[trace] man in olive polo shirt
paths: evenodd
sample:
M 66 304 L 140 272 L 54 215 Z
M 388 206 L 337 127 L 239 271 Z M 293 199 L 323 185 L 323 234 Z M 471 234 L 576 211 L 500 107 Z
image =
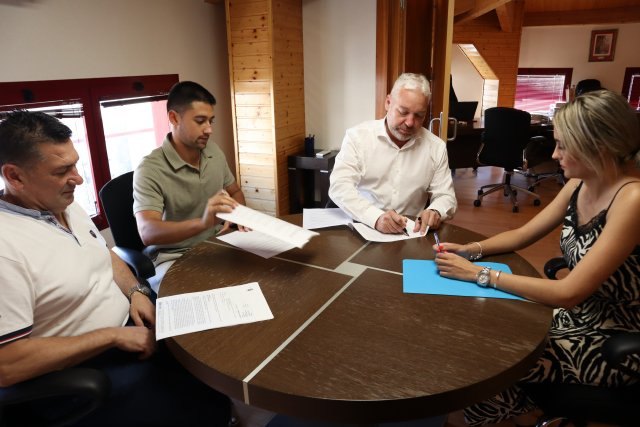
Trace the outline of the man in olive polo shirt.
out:
M 161 280 L 172 263 L 190 248 L 214 235 L 224 227 L 216 216 L 217 212 L 230 212 L 237 204 L 245 204 L 245 198 L 228 166 L 224 154 L 217 145 L 210 141 L 216 101 L 212 94 L 198 83 L 183 81 L 173 86 L 168 95 L 167 108 L 171 131 L 166 137 L 162 146 L 154 150 L 144 158 L 134 173 L 133 189 L 134 201 L 133 210 L 136 218 L 139 233 L 144 244 L 148 246 L 146 250 L 156 266 L 156 275 L 148 281 L 157 293 Z

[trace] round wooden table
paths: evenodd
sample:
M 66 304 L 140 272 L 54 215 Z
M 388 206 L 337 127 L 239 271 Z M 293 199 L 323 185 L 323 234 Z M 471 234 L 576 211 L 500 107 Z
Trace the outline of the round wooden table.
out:
M 518 380 L 532 367 L 544 347 L 552 315 L 551 308 L 527 301 L 402 293 L 402 259 L 433 259 L 433 236 L 390 243 L 368 243 L 347 226 L 324 229 L 302 249 L 294 249 L 268 260 L 215 240 L 197 245 L 173 265 L 162 282 L 160 297 L 254 282 L 258 282 L 274 316 L 272 320 L 188 334 L 167 339 L 167 344 L 178 360 L 194 375 L 210 386 L 234 398 L 267 410 L 300 418 L 335 422 L 366 423 L 409 420 L 444 414 L 490 397 Z M 516 253 L 484 258 L 484 260 L 507 263 L 514 273 L 538 276 L 536 270 Z M 481 235 L 446 223 L 439 231 L 441 240 L 461 243 L 482 239 Z M 303 217 L 296 215 L 284 218 L 299 225 Z

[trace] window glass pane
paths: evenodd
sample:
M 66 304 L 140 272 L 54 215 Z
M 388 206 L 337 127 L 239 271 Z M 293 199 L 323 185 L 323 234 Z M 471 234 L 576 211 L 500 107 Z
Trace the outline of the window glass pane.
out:
M 514 104 L 515 108 L 527 111 L 533 114 L 540 114 L 549 115 L 557 102 L 563 101 L 565 90 L 565 75 L 517 75 L 517 82 L 515 100 Z
M 97 215 L 97 198 L 91 164 L 91 160 L 83 111 L 82 104 L 76 103 L 59 104 L 59 105 L 29 108 L 27 105 L 19 107 L 31 111 L 42 111 L 57 118 L 72 130 L 72 134 L 71 138 L 75 148 L 79 155 L 79 160 L 76 166 L 84 181 L 82 185 L 76 187 L 74 194 L 74 198 L 91 217 Z M 2 182 L 2 188 L 4 188 L 4 182 Z
M 108 108 L 101 104 L 101 112 L 104 130 L 110 173 L 112 178 L 135 169 L 143 157 L 150 153 L 154 148 L 161 146 L 162 142 L 169 130 L 166 109 L 166 100 L 133 103 L 125 103 L 121 105 L 114 105 L 113 101 L 108 102 Z

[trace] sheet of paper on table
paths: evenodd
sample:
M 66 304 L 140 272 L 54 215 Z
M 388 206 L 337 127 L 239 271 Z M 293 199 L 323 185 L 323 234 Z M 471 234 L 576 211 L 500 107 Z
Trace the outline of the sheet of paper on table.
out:
M 158 340 L 174 336 L 216 328 L 249 323 L 272 319 L 273 315 L 257 282 L 247 284 L 158 298 L 156 302 L 156 339 Z
M 237 231 L 216 237 L 220 240 L 264 258 L 270 258 L 281 253 L 292 249 L 297 246 L 282 240 L 275 239 L 271 236 L 255 230 L 245 232 Z
M 310 239 L 319 233 L 311 231 L 247 207 L 243 205 L 237 205 L 231 213 L 218 213 L 216 216 L 226 221 L 247 227 L 253 230 L 258 231 L 291 244 L 301 249 Z
M 407 219 L 407 223 L 406 228 L 408 235 L 400 234 L 390 234 L 382 233 L 362 223 L 353 223 L 353 226 L 360 235 L 368 241 L 381 242 L 391 242 L 421 237 L 424 237 L 429 230 L 428 226 L 424 234 L 417 232 L 413 232 L 416 223 L 413 220 Z
M 326 209 L 303 209 L 303 228 L 308 229 L 313 229 L 330 227 L 343 225 L 347 225 L 353 223 L 353 219 L 340 208 L 328 208 Z

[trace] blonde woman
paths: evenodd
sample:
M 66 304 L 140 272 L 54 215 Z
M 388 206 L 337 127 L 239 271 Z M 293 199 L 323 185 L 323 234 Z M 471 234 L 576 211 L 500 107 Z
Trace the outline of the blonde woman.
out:
M 442 243 L 445 250 L 437 255 L 436 261 L 441 275 L 493 287 L 557 308 L 549 334 L 549 342 L 542 356 L 522 382 L 561 382 L 613 386 L 630 384 L 633 380 L 622 372 L 607 367 L 600 353 L 601 344 L 610 336 L 623 331 L 640 331 L 640 222 L 636 219 L 640 208 L 640 180 L 638 170 L 640 162 L 640 133 L 637 117 L 624 98 L 610 91 L 602 90 L 581 95 L 557 111 L 554 118 L 554 135 L 556 146 L 553 156 L 560 164 L 569 181 L 550 204 L 534 218 L 520 228 L 502 233 L 482 241 L 464 244 Z M 571 272 L 558 281 L 516 275 L 485 269 L 468 261 L 485 255 L 516 251 L 532 244 L 562 224 L 560 247 Z M 514 421 L 521 423 L 535 406 L 518 384 L 490 399 L 464 409 L 465 421 L 472 426 L 495 423 L 517 416 Z

